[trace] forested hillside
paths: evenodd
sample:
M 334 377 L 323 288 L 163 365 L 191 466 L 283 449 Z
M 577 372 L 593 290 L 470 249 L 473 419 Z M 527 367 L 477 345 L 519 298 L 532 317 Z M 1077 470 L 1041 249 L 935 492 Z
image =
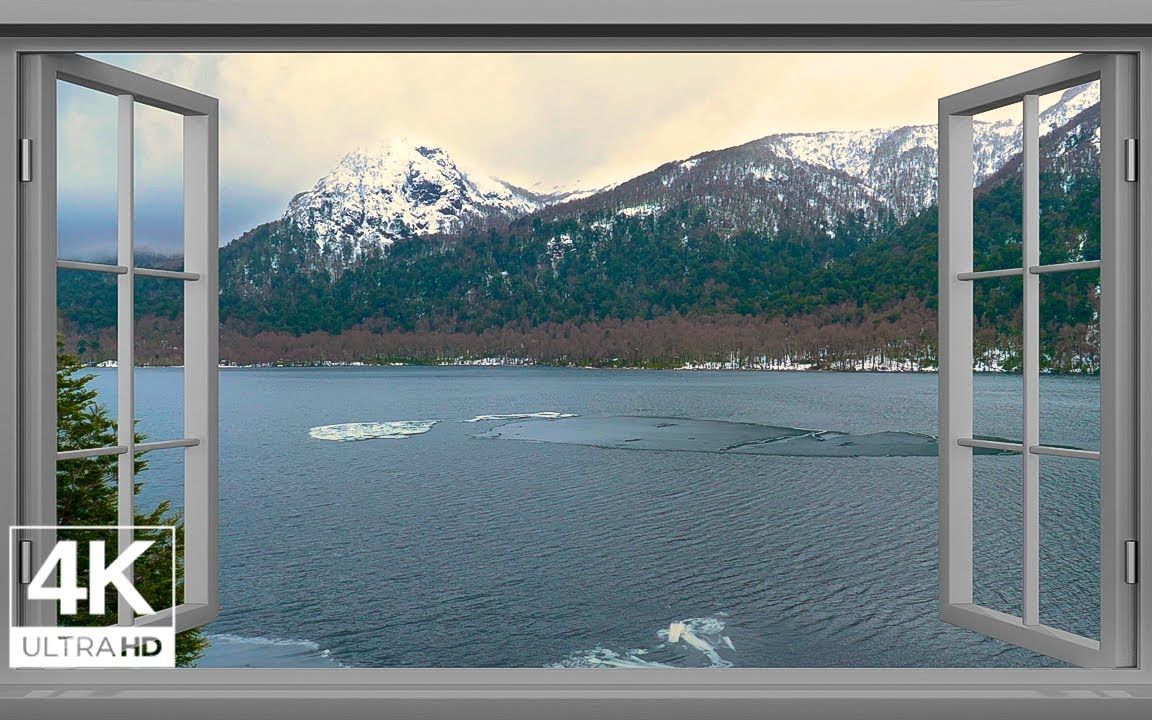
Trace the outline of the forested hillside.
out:
M 384 244 L 358 243 L 354 261 L 334 266 L 314 228 L 292 214 L 253 229 L 221 250 L 222 359 L 232 362 L 440 362 L 501 358 L 505 361 L 672 367 L 709 364 L 730 367 L 931 367 L 935 364 L 936 206 L 930 203 L 907 218 L 853 174 L 788 156 L 776 141 L 733 148 L 673 164 L 589 197 L 541 207 L 516 219 L 466 225 L 451 234 L 394 233 Z M 1042 250 L 1045 263 L 1099 258 L 1098 106 L 1093 105 L 1042 138 Z M 1056 371 L 1095 371 L 1098 272 L 1045 276 L 1042 313 L 1045 365 Z M 1020 159 L 1006 155 L 1006 163 L 979 185 L 975 212 L 977 269 L 1020 266 Z M 113 303 L 109 277 L 62 271 L 59 300 L 69 343 L 85 360 L 104 360 L 114 346 Z M 1011 369 L 1018 365 L 1020 280 L 979 283 L 977 344 L 985 367 Z M 178 359 L 179 295 L 171 285 L 141 279 L 139 289 L 140 357 L 159 363 Z

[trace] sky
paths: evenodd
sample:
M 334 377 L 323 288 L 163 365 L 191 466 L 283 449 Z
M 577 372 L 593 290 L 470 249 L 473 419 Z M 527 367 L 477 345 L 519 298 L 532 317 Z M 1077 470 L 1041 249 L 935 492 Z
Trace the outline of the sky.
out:
M 779 133 L 936 123 L 937 98 L 1064 57 L 1051 54 L 671 54 L 511 53 L 249 54 L 100 54 L 93 57 L 220 98 L 221 244 L 282 214 L 291 196 L 310 187 L 352 149 L 400 136 L 443 148 L 466 168 L 531 189 L 594 188 L 628 179 L 670 161 Z M 61 83 L 59 90 L 59 242 L 61 258 L 112 257 L 115 246 L 115 98 Z M 136 245 L 168 253 L 179 248 L 181 147 L 179 119 L 168 112 L 136 106 Z

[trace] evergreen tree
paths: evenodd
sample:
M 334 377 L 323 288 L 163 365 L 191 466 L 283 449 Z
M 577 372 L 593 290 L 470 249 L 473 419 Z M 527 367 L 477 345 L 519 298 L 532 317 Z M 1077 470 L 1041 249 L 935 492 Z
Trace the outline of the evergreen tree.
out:
M 117 524 L 117 456 L 102 456 L 57 462 L 57 523 L 62 526 L 77 525 L 112 526 Z M 58 355 L 57 378 L 57 443 L 60 450 L 112 446 L 117 444 L 117 423 L 97 401 L 97 392 L 89 386 L 94 375 L 84 372 L 76 358 L 62 352 Z M 163 501 L 149 512 L 136 511 L 134 524 L 142 526 L 176 526 L 176 548 L 172 547 L 172 534 L 167 531 L 137 531 L 136 539 L 153 541 L 157 544 L 135 564 L 134 584 L 143 597 L 153 606 L 166 607 L 172 595 L 171 556 L 177 552 L 176 597 L 181 597 L 183 589 L 183 559 L 178 550 L 183 547 L 184 525 L 181 513 L 172 509 L 169 501 Z M 178 633 L 176 641 L 176 660 L 179 667 L 193 667 L 209 643 L 199 628 Z M 111 625 L 116 623 L 116 593 L 109 587 L 106 602 L 107 612 L 98 618 L 84 612 L 60 617 L 60 624 L 75 626 Z M 87 572 L 87 540 L 112 540 L 114 533 L 101 531 L 69 531 L 66 539 L 78 541 L 78 576 L 83 585 Z M 148 466 L 142 453 L 135 457 L 136 477 Z M 133 491 L 138 495 L 143 485 L 137 481 Z M 145 439 L 137 433 L 136 443 Z

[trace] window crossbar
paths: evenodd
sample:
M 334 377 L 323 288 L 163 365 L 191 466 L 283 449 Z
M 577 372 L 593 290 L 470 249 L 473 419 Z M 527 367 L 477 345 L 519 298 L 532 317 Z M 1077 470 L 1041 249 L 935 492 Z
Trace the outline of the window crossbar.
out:
M 1101 268 L 1101 262 L 1096 260 L 1041 265 L 1030 265 L 1027 269 L 1028 274 L 1036 275 L 1096 269 Z M 972 281 L 977 280 L 1019 276 L 1024 274 L 1023 268 L 1005 268 L 1001 269 L 957 273 L 957 279 L 961 281 Z
M 200 274 L 198 273 L 165 270 L 149 268 L 144 268 L 136 267 L 133 271 L 135 275 L 142 276 L 166 279 L 173 279 L 187 281 L 196 281 L 200 279 Z
M 1029 447 L 1030 454 L 1059 457 L 1092 460 L 1100 460 L 1100 452 L 1082 449 L 1040 445 L 1033 445 Z
M 62 451 L 58 451 L 56 455 L 57 461 L 115 455 L 122 455 L 128 453 L 128 447 L 123 445 L 95 448 L 90 448 Z M 182 438 L 178 439 L 135 444 L 133 448 L 134 452 L 139 453 L 165 449 L 195 447 L 200 444 L 199 438 Z
M 968 281 L 1006 277 L 1019 276 L 1024 274 L 1022 268 L 1008 268 L 1004 269 L 957 273 L 957 279 L 961 281 Z
M 1098 269 L 1102 266 L 1099 260 L 1088 261 L 1061 263 L 1045 265 L 1033 265 L 1028 268 L 1029 273 L 1036 275 L 1054 273 Z
M 182 438 L 170 440 L 135 444 L 135 450 L 138 452 L 146 452 L 154 450 L 195 447 L 200 444 L 199 438 Z
M 1033 455 L 1038 455 L 1093 460 L 1100 460 L 1100 452 L 1096 451 L 1064 447 L 1034 444 L 1028 446 L 1028 452 Z M 1024 450 L 1024 444 L 1013 442 L 987 440 L 972 438 L 958 438 L 957 444 L 963 447 L 994 450 L 1022 454 Z
M 122 455 L 128 451 L 127 446 L 111 446 L 107 447 L 80 449 L 64 451 L 58 451 L 56 454 L 57 461 L 114 455 Z
M 959 438 L 956 443 L 963 447 L 995 450 L 1018 453 L 1023 453 L 1024 444 L 1011 442 L 986 440 L 971 438 Z
M 99 263 L 75 261 L 63 260 L 57 260 L 57 269 L 65 269 L 87 271 L 121 275 L 127 273 L 129 268 L 122 265 L 115 265 Z
M 57 260 L 57 268 L 121 275 L 128 274 L 129 266 L 78 261 L 62 260 Z M 200 273 L 167 270 L 151 268 L 131 267 L 133 275 L 165 279 L 173 279 L 185 281 L 197 281 L 201 278 Z

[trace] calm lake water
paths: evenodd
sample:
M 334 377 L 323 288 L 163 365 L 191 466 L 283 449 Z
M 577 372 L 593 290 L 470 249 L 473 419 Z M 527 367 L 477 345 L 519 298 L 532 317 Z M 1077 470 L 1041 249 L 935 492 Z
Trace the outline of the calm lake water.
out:
M 610 666 L 1039 666 L 1057 663 L 941 622 L 937 617 L 937 459 L 923 454 L 923 435 L 936 433 L 936 376 L 927 375 L 735 372 L 621 371 L 538 368 L 395 367 L 221 370 L 221 615 L 208 629 L 215 643 L 202 665 L 431 667 Z M 1093 461 L 1042 459 L 1042 620 L 1058 627 L 1097 638 L 1099 478 Z M 977 602 L 1018 614 L 1020 577 L 1020 472 L 1018 456 L 976 459 Z M 1097 378 L 1042 378 L 1043 442 L 1097 449 L 1100 385 Z M 887 457 L 769 455 L 739 452 L 763 434 L 760 425 L 854 434 L 910 433 L 908 446 L 885 444 Z M 136 389 L 140 430 L 155 440 L 180 436 L 181 369 L 139 369 Z M 1019 438 L 1020 377 L 983 374 L 977 378 L 977 434 Z M 140 504 L 179 500 L 182 468 L 179 451 L 151 452 Z M 385 423 L 393 438 L 340 443 L 341 430 L 314 428 L 350 422 Z M 542 413 L 576 414 L 574 419 L 510 418 L 465 422 L 478 416 Z M 97 369 L 97 386 L 113 402 L 114 370 Z M 757 424 L 680 424 L 675 418 Z M 652 438 L 660 432 L 680 433 L 672 442 Z

